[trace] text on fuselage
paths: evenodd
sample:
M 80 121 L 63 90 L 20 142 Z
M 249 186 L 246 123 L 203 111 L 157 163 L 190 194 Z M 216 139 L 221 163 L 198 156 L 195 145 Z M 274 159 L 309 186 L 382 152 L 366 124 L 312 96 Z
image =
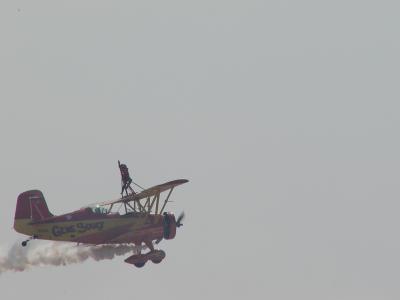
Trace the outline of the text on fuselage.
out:
M 60 226 L 56 225 L 52 227 L 52 232 L 54 236 L 59 236 L 70 233 L 84 233 L 88 231 L 92 231 L 96 230 L 99 231 L 103 230 L 104 222 L 97 222 L 95 223 L 79 223 L 71 225 L 64 226 Z

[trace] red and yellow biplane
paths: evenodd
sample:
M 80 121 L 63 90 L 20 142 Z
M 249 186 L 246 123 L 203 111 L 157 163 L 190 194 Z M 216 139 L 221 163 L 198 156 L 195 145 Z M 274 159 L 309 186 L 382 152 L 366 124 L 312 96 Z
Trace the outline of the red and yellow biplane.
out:
M 140 252 L 127 258 L 126 262 L 142 268 L 149 259 L 154 263 L 159 263 L 165 258 L 165 252 L 161 250 L 156 250 L 153 243 L 158 243 L 163 239 L 169 240 L 174 238 L 176 234 L 176 228 L 182 226 L 183 213 L 177 218 L 171 213 L 163 212 L 175 187 L 189 181 L 185 179 L 179 179 L 155 186 L 144 190 L 139 193 L 126 196 L 119 199 L 88 206 L 76 211 L 57 216 L 51 215 L 41 191 L 37 190 L 26 191 L 18 196 L 14 222 L 14 229 L 18 232 L 30 236 L 28 240 L 22 241 L 22 246 L 26 246 L 29 240 L 36 239 L 73 242 L 92 245 L 109 244 L 134 244 L 138 246 L 145 245 L 150 251 L 144 254 Z M 161 199 L 162 194 L 167 196 Z

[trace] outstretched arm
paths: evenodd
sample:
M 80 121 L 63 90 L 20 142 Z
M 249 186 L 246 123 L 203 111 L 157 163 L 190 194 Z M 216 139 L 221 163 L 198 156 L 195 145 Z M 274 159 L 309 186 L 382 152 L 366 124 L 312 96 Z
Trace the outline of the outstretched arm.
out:
M 119 159 L 118 161 L 118 165 L 120 168 L 120 164 L 121 166 Z

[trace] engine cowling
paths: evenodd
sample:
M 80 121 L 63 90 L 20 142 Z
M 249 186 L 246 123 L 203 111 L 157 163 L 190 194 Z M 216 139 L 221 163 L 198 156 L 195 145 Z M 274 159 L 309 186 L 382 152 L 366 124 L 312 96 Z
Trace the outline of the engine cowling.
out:
M 163 235 L 164 239 L 172 239 L 175 237 L 176 233 L 176 221 L 175 216 L 171 213 L 164 213 L 163 220 L 163 231 L 164 231 Z

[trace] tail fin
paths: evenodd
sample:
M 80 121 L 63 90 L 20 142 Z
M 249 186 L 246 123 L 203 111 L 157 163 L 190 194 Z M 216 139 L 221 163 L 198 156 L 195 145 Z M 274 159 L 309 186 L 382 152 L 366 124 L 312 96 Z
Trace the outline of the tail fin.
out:
M 20 194 L 17 199 L 17 202 L 15 214 L 15 220 L 25 219 L 30 219 L 30 221 L 39 221 L 54 216 L 50 212 L 48 208 L 43 195 L 41 191 L 37 190 L 31 190 Z

